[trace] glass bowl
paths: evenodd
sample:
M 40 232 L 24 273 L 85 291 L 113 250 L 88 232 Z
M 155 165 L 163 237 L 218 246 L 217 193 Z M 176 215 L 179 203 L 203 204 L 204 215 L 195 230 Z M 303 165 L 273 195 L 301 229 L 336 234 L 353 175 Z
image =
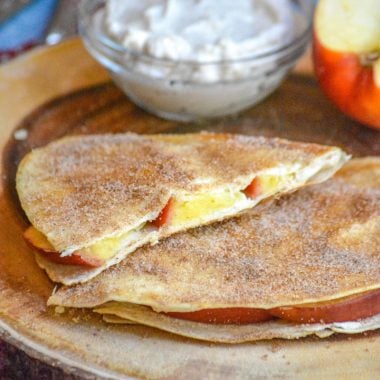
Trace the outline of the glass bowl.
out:
M 226 60 L 214 62 L 182 61 L 155 58 L 145 54 L 130 51 L 108 34 L 105 24 L 105 0 L 82 0 L 80 4 L 79 19 L 79 30 L 88 50 L 109 72 L 114 81 L 127 95 L 131 100 L 144 109 L 163 118 L 181 121 L 191 121 L 219 117 L 239 112 L 256 104 L 266 97 L 277 88 L 305 50 L 310 38 L 314 0 L 295 0 L 291 1 L 294 20 L 294 34 L 292 39 L 274 49 L 269 49 L 264 52 L 237 60 Z

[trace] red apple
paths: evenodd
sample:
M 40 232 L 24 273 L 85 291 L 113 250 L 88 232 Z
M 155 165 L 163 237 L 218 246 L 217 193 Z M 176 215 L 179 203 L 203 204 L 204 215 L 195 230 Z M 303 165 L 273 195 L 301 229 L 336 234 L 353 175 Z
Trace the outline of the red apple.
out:
M 380 0 L 320 0 L 316 8 L 313 39 L 314 45 L 314 53 L 313 57 L 316 75 L 322 88 L 329 98 L 346 114 L 356 120 L 371 127 L 380 129 Z

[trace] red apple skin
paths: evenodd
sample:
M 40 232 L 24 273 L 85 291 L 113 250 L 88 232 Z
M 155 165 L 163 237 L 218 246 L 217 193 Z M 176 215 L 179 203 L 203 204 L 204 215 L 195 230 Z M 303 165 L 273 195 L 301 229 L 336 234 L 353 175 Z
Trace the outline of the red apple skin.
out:
M 269 310 L 272 315 L 291 322 L 300 323 L 328 323 L 354 321 L 370 317 L 380 313 L 380 290 L 378 289 L 358 295 L 349 296 L 337 301 L 331 301 L 318 303 L 311 305 L 280 307 Z
M 80 252 L 75 252 L 71 255 L 62 257 L 59 252 L 55 251 L 46 240 L 47 239 L 41 237 L 42 235 L 36 231 L 33 227 L 29 227 L 23 234 L 24 239 L 30 248 L 36 251 L 50 261 L 58 264 L 71 265 L 77 265 L 90 268 L 94 268 L 102 266 L 104 262 L 98 259 L 94 258 L 83 255 L 84 251 Z M 82 252 L 82 255 L 78 254 Z
M 150 223 L 157 228 L 160 228 L 167 224 L 169 224 L 173 216 L 173 213 L 175 202 L 173 197 L 171 197 L 167 203 L 161 211 L 157 218 Z
M 164 314 L 174 318 L 192 321 L 194 322 L 214 324 L 224 324 L 242 325 L 261 322 L 268 321 L 274 318 L 269 312 L 268 310 L 251 308 L 224 308 L 222 309 L 205 309 L 192 312 L 169 312 Z
M 244 192 L 247 197 L 250 198 L 254 199 L 255 198 L 262 193 L 262 187 L 260 183 L 260 179 L 257 177 L 255 177 L 252 181 L 243 192 Z
M 376 129 L 380 129 L 380 89 L 376 84 L 374 77 L 374 71 L 371 65 L 365 66 L 361 64 L 360 58 L 359 54 L 336 52 L 324 46 L 318 39 L 317 31 L 315 31 L 313 38 L 313 57 L 315 72 L 321 87 L 326 94 L 339 109 L 347 115 L 356 120 L 366 125 Z

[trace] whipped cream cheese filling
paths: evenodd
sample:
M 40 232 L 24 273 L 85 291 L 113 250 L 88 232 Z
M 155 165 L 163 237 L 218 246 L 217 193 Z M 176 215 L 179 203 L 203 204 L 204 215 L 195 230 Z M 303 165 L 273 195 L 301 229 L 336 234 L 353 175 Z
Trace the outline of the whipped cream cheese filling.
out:
M 107 4 L 106 24 L 110 34 L 120 41 L 123 46 L 135 52 L 144 53 L 155 58 L 175 60 L 186 60 L 200 62 L 213 62 L 223 60 L 239 59 L 271 49 L 291 39 L 293 32 L 293 17 L 289 0 L 133 0 L 126 1 L 109 0 Z

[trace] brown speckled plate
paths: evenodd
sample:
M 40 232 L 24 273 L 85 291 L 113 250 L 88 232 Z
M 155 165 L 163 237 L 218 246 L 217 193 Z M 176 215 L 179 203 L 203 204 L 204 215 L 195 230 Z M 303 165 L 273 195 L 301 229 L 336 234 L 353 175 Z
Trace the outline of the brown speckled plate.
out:
M 70 40 L 58 46 L 36 50 L 7 65 L 0 67 L 0 134 L 2 179 L 0 189 L 0 332 L 2 337 L 31 355 L 63 370 L 84 377 L 126 378 L 131 377 L 177 379 L 213 378 L 218 379 L 285 378 L 375 378 L 380 372 L 380 331 L 354 336 L 337 336 L 324 340 L 314 338 L 295 341 L 276 341 L 234 345 L 209 344 L 179 337 L 142 326 L 108 326 L 89 311 L 71 311 L 60 315 L 45 306 L 46 300 L 54 286 L 37 266 L 29 249 L 25 246 L 21 234 L 27 223 L 18 203 L 14 188 L 14 177 L 17 164 L 26 151 L 67 134 L 83 134 L 132 130 L 141 133 L 164 131 L 179 132 L 204 130 L 227 131 L 258 135 L 277 136 L 299 140 L 340 145 L 355 156 L 380 155 L 380 133 L 368 129 L 345 118 L 324 98 L 311 75 L 293 74 L 274 95 L 258 106 L 239 116 L 208 123 L 186 125 L 161 120 L 137 108 L 109 82 L 108 76 L 87 54 L 78 40 Z M 16 140 L 13 136 L 17 129 L 25 129 L 29 132 L 26 140 Z

